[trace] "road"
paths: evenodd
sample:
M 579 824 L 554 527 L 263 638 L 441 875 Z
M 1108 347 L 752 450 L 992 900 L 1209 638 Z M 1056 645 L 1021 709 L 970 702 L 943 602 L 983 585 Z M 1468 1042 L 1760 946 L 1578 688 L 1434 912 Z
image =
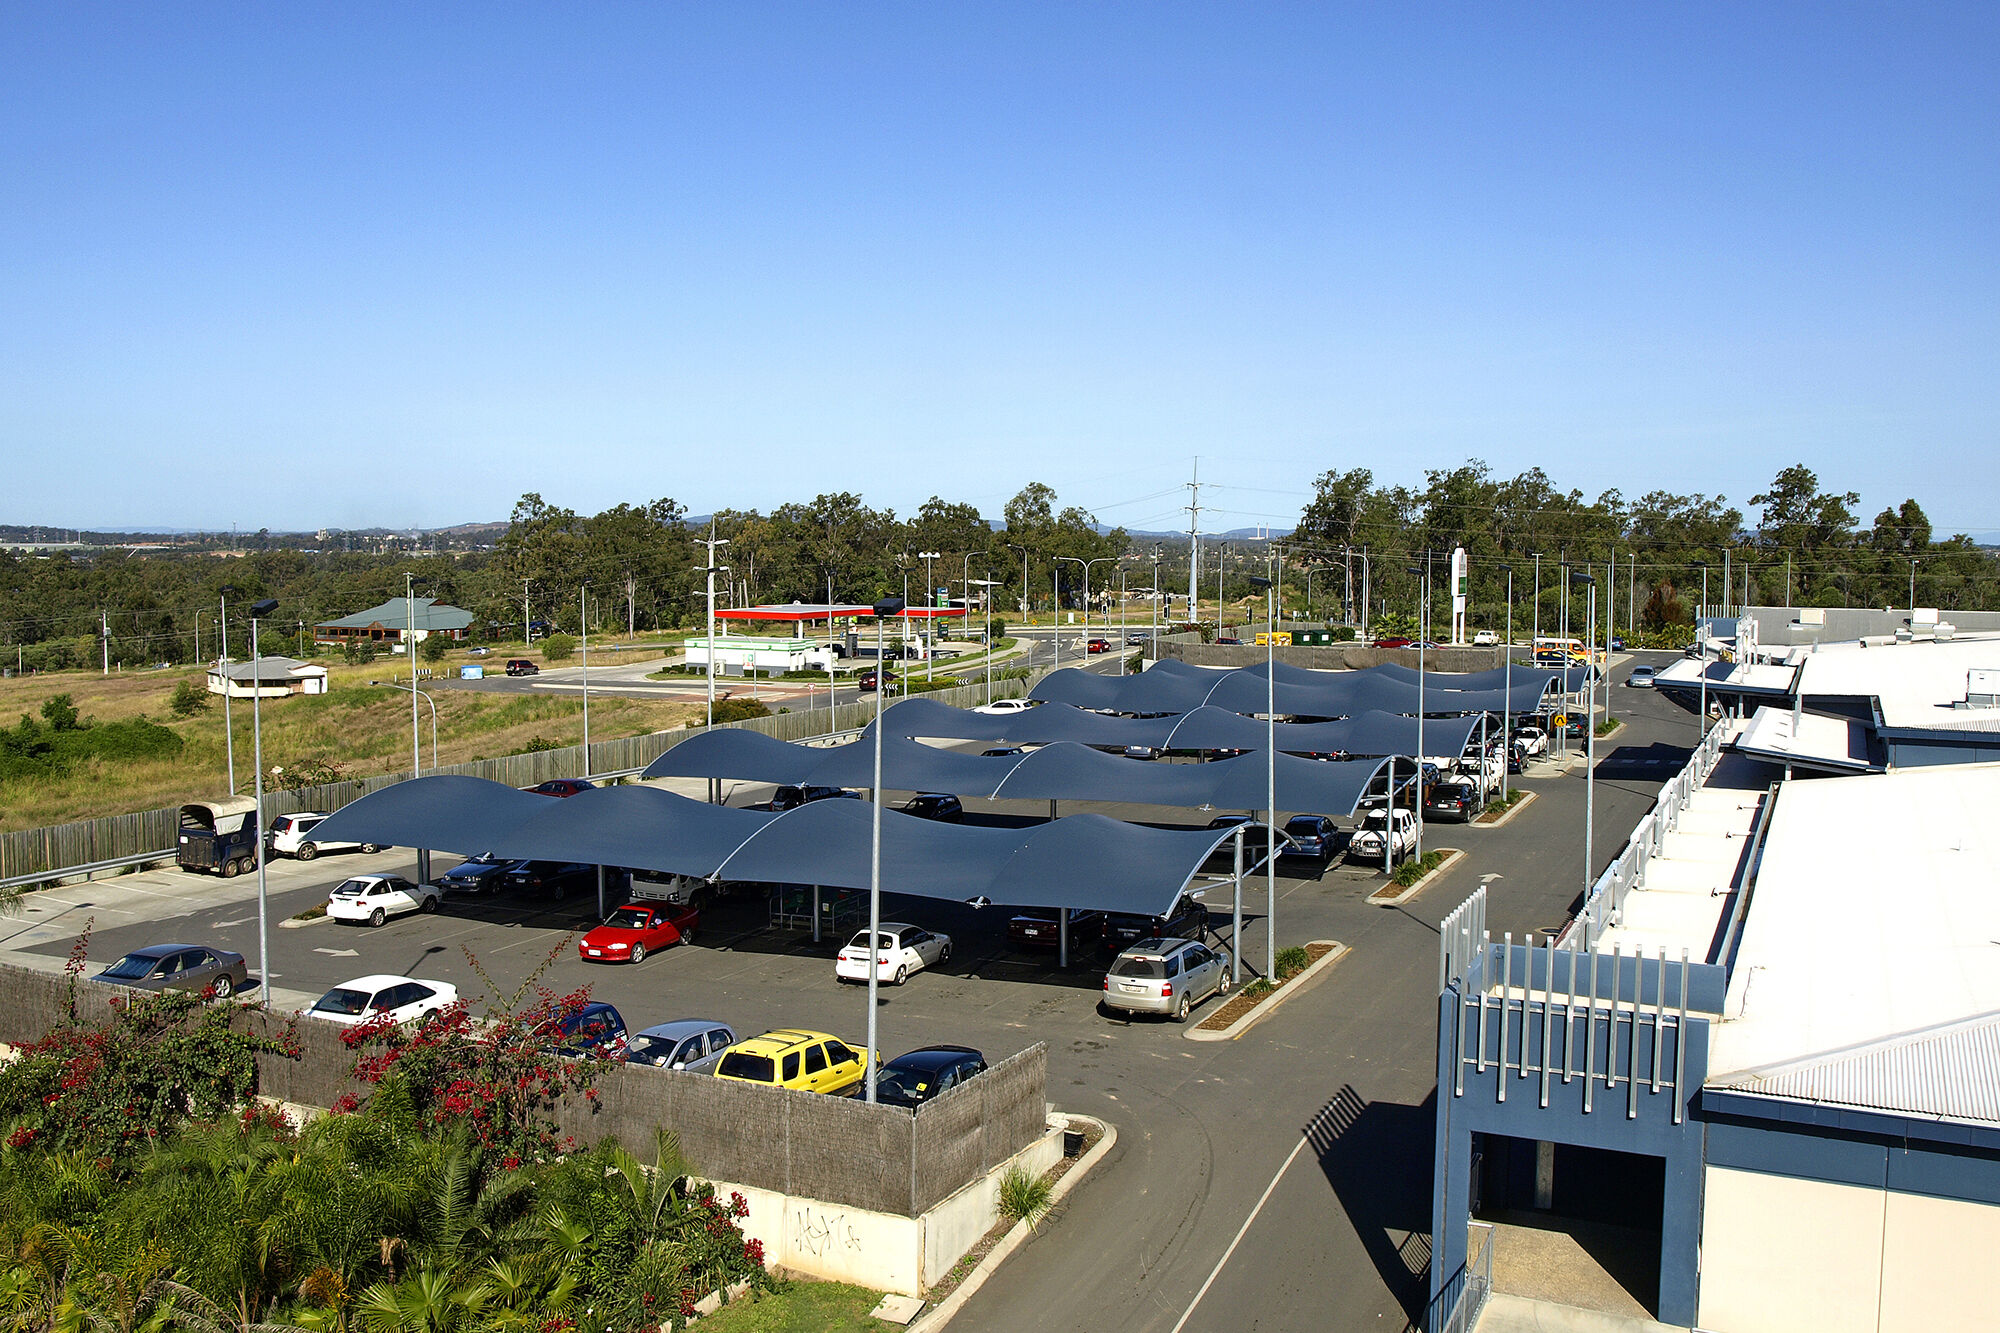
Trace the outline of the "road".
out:
M 1129 1333 L 1399 1327 L 1419 1313 L 1428 1258 L 1437 921 L 1487 877 L 1494 934 L 1554 931 L 1581 897 L 1584 783 L 1580 766 L 1520 780 L 1538 799 L 1502 829 L 1430 825 L 1427 841 L 1471 852 L 1409 905 L 1388 910 L 1365 903 L 1380 875 L 1338 864 L 1319 874 L 1284 873 L 1276 885 L 1279 942 L 1336 939 L 1352 950 L 1324 979 L 1238 1041 L 1195 1044 L 1172 1022 L 1107 1019 L 1095 1010 L 1101 973 L 1088 958 L 1067 971 L 1006 946 L 1004 910 L 889 896 L 884 913 L 945 930 L 959 943 L 951 963 L 881 996 L 881 1044 L 890 1054 L 935 1041 L 967 1042 L 999 1057 L 1041 1040 L 1050 1045 L 1050 1102 L 1115 1122 L 1120 1139 L 1093 1179 L 962 1310 L 956 1330 L 1123 1330 Z M 298 1005 L 344 979 L 379 970 L 448 980 L 475 996 L 495 988 L 512 989 L 554 950 L 545 981 L 559 991 L 588 982 L 635 1027 L 684 1016 L 717 1017 L 748 1031 L 808 1021 L 858 1041 L 865 1024 L 865 991 L 836 984 L 830 959 L 839 942 L 769 931 L 761 902 L 730 899 L 705 914 L 699 945 L 655 955 L 640 967 L 604 967 L 579 961 L 569 932 L 590 924 L 595 903 L 454 902 L 439 916 L 400 918 L 377 930 L 331 925 L 271 931 L 273 1003 Z M 96 920 L 89 954 L 100 964 L 137 945 L 185 939 L 256 953 L 255 882 L 158 871 L 34 894 L 25 917 L 0 924 L 0 949 L 27 952 L 40 967 L 57 967 L 86 918 Z M 1595 856 L 1606 864 L 1694 740 L 1695 720 L 1648 691 L 1616 689 L 1615 710 L 1628 727 L 1599 751 Z M 273 866 L 271 921 L 313 905 L 346 872 L 412 868 L 410 854 L 396 851 Z M 1264 958 L 1264 882 L 1246 892 L 1245 963 Z M 1032 803 L 966 802 L 973 817 L 1005 820 L 1045 814 Z M 1224 882 L 1205 894 L 1225 932 L 1231 890 Z M 1158 821 L 1168 811 L 1105 805 L 1105 814 Z M 745 785 L 731 790 L 734 805 L 761 794 Z

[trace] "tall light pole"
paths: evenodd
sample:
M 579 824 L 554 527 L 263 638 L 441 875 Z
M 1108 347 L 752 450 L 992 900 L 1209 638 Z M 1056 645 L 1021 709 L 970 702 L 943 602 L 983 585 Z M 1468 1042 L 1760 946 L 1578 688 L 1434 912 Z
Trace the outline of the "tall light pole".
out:
M 406 616 L 405 657 L 412 670 L 412 686 L 416 681 L 416 654 L 413 585 L 413 573 L 406 571 Z M 413 692 L 411 705 L 413 752 L 413 777 L 420 776 L 420 722 L 417 698 Z
M 228 769 L 229 792 L 232 797 L 237 794 L 233 754 L 233 719 L 231 707 L 231 682 L 227 672 L 228 663 L 227 598 L 229 593 L 236 590 L 231 586 L 224 586 L 220 593 L 221 607 L 218 624 L 221 646 L 218 662 L 224 683 L 226 760 Z M 261 839 L 262 830 L 260 826 L 259 835 Z
M 1509 564 L 1500 566 L 1506 575 L 1506 629 L 1504 655 L 1503 717 L 1502 802 L 1506 805 L 1509 795 L 1509 770 L 1512 751 L 1511 726 L 1511 670 L 1512 654 L 1511 631 L 1513 567 Z
M 990 705 L 993 701 L 993 658 L 996 647 L 990 634 L 991 618 L 990 613 L 991 591 L 997 584 L 990 576 L 990 566 L 986 571 L 987 577 L 977 581 L 968 581 L 966 587 L 977 585 L 982 587 L 982 609 L 985 614 L 986 625 L 989 632 L 984 635 L 986 646 L 985 660 L 986 702 Z
M 581 777 L 588 778 L 591 771 L 589 751 L 590 739 L 588 683 L 588 646 L 587 591 L 589 581 L 585 579 L 579 588 L 579 616 L 581 655 L 581 677 L 583 700 L 583 745 Z
M 710 538 L 696 540 L 707 547 L 707 558 L 702 570 L 706 577 L 707 618 L 706 728 L 713 729 L 714 681 L 716 654 L 715 635 L 715 591 L 714 578 L 717 573 L 730 572 L 730 567 L 716 564 L 715 552 L 718 547 L 728 545 L 728 540 L 715 537 L 712 524 Z
M 1117 641 L 1114 647 L 1118 657 L 1118 675 L 1125 675 L 1125 655 L 1123 650 L 1126 645 L 1127 633 L 1126 628 L 1128 596 L 1126 574 L 1121 562 L 1120 575 L 1120 611 Z M 1110 628 L 1107 622 L 1107 633 Z
M 1586 822 L 1584 844 L 1584 890 L 1587 896 L 1592 881 L 1594 865 L 1593 839 L 1594 827 L 1594 739 L 1596 730 L 1590 705 L 1587 701 L 1584 718 L 1586 729 Z M 1592 574 L 1578 570 L 1570 573 L 1570 584 L 1583 584 L 1588 586 L 1587 614 L 1591 641 L 1596 639 L 1596 585 Z M 1595 662 L 1595 642 L 1587 642 L 1587 661 Z M 1594 688 L 1586 691 L 1586 701 L 1594 699 Z
M 1149 645 L 1150 652 L 1156 656 L 1158 651 L 1157 645 L 1160 626 L 1160 605 L 1162 598 L 1159 580 L 1159 567 L 1162 551 L 1157 543 L 1152 552 L 1152 567 L 1153 573 L 1151 595 L 1153 606 L 1152 631 L 1152 641 Z
M 901 615 L 907 604 L 900 599 L 890 598 L 877 603 L 872 608 L 877 628 L 878 668 L 871 810 L 871 869 L 869 923 L 869 966 L 867 996 L 866 1048 L 864 1053 L 865 1099 L 870 1104 L 877 1102 L 878 983 L 882 959 L 880 936 L 882 775 L 883 760 L 882 721 L 884 681 L 880 672 L 884 645 L 882 624 L 886 618 Z
M 1222 624 L 1223 614 L 1223 593 L 1224 557 L 1227 547 L 1227 543 L 1217 543 L 1215 549 L 1218 598 L 1217 626 L 1219 631 Z
M 1419 603 L 1417 611 L 1419 689 L 1415 778 L 1415 813 L 1416 837 L 1415 856 L 1420 864 L 1423 856 L 1424 806 L 1426 795 L 1424 781 L 1425 749 L 1425 648 L 1429 603 L 1430 559 L 1427 551 L 1423 568 L 1408 567 L 1406 571 L 1418 579 Z M 1385 836 L 1389 842 L 1393 843 L 1393 790 L 1392 786 L 1390 826 Z
M 1087 641 L 1090 633 L 1090 589 L 1089 567 L 1096 563 L 1114 562 L 1115 557 L 1100 557 L 1087 560 L 1079 557 L 1058 557 L 1058 560 L 1077 563 L 1083 568 L 1083 588 L 1084 636 Z
M 261 760 L 261 689 L 258 641 L 259 618 L 272 614 L 278 604 L 273 598 L 254 602 L 250 609 L 253 684 L 253 762 L 255 766 L 254 786 L 256 809 L 256 844 L 258 887 L 259 998 L 264 1007 L 269 1008 L 270 976 L 268 968 L 268 919 L 265 824 L 263 802 L 263 770 Z
M 1909 603 L 1913 627 L 1916 606 L 1915 587 L 1916 570 L 1918 562 L 1916 558 L 1910 558 Z
M 930 681 L 932 673 L 932 659 L 936 639 L 935 618 L 929 613 L 936 609 L 935 585 L 932 575 L 932 561 L 941 557 L 940 552 L 924 551 L 916 554 L 925 561 L 926 574 L 923 600 L 927 610 L 923 628 L 926 641 L 925 664 L 925 680 Z
M 1539 567 L 1542 556 L 1540 552 L 1531 552 L 1534 563 L 1532 622 L 1531 644 L 1540 638 L 1540 578 Z
M 422 697 L 430 707 L 431 721 L 433 772 L 438 766 L 437 714 L 433 698 L 429 693 L 416 688 L 413 684 L 407 686 L 393 680 L 369 680 L 369 686 L 384 687 L 400 690 L 409 690 Z M 420 762 L 420 756 L 413 754 L 413 766 Z
M 1275 869 L 1276 863 L 1275 754 L 1275 632 L 1267 633 L 1267 855 L 1266 866 L 1267 888 L 1267 932 L 1265 977 L 1275 983 Z M 1267 616 L 1275 616 L 1276 580 L 1278 571 L 1274 563 L 1272 579 L 1252 578 L 1253 587 L 1261 582 L 1267 593 Z
M 1705 737 L 1708 725 L 1708 714 L 1706 700 L 1707 661 L 1706 654 L 1706 636 L 1701 624 L 1706 613 L 1709 565 L 1705 562 L 1696 562 L 1702 573 L 1702 600 L 1696 619 L 1696 645 L 1700 676 L 1700 704 L 1698 726 L 1698 737 Z

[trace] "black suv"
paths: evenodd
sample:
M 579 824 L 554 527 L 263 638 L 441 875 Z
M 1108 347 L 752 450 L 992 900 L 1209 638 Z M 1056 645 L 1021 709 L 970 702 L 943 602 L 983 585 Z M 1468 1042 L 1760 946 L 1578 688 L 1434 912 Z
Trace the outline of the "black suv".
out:
M 1427 821 L 1457 822 L 1462 823 L 1469 822 L 1478 812 L 1478 790 L 1470 781 L 1450 780 L 1436 784 L 1426 795 L 1423 814 Z
M 1209 924 L 1208 908 L 1192 894 L 1183 894 L 1168 915 L 1163 917 L 1114 913 L 1108 917 L 1102 945 L 1106 952 L 1115 954 L 1142 940 L 1153 938 L 1182 938 L 1200 940 L 1207 936 Z
M 788 784 L 777 788 L 769 804 L 771 810 L 779 812 L 787 811 L 811 802 L 826 799 L 860 799 L 859 793 L 838 787 L 818 785 L 801 786 Z
M 1059 908 L 1026 908 L 1011 918 L 1008 927 L 1009 941 L 1016 946 L 1054 949 L 1059 948 L 1061 933 Z M 1071 909 L 1069 917 L 1068 937 L 1072 952 L 1097 941 L 1102 935 L 1106 921 L 1102 913 L 1088 909 Z
M 943 822 L 962 822 L 963 810 L 961 800 L 955 795 L 938 793 L 919 793 L 899 808 L 902 812 L 926 819 Z

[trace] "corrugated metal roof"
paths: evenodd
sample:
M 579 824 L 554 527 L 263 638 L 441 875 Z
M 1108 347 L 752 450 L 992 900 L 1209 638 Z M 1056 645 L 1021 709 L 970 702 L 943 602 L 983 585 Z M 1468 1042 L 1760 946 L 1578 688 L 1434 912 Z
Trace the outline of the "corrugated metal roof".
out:
M 340 618 L 316 623 L 316 628 L 367 628 L 378 625 L 387 630 L 402 631 L 408 627 L 412 613 L 406 609 L 406 598 L 393 598 L 388 601 L 370 609 Z M 471 612 L 439 602 L 435 599 L 421 598 L 407 599 L 414 601 L 414 625 L 418 631 L 448 631 L 461 630 L 470 626 L 473 616 Z
M 256 660 L 230 664 L 224 668 L 210 668 L 209 675 L 223 674 L 233 681 L 288 680 L 303 671 L 307 673 L 327 674 L 325 668 L 285 656 L 267 655 Z
M 1804 1101 L 1963 1121 L 2000 1124 L 2000 1012 L 1928 1030 L 1899 1036 L 1864 1047 L 1787 1065 L 1745 1072 L 1715 1082 L 1717 1086 Z

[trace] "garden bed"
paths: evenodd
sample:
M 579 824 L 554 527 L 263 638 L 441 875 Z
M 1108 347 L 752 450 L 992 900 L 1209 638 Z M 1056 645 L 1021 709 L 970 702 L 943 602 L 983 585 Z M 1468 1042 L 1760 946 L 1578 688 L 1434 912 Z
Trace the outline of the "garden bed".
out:
M 1214 1032 L 1228 1030 L 1247 1018 L 1262 1005 L 1278 996 L 1328 954 L 1341 947 L 1333 941 L 1313 941 L 1303 946 L 1305 961 L 1296 971 L 1286 972 L 1281 962 L 1279 979 L 1274 985 L 1262 979 L 1248 984 L 1237 994 L 1227 999 L 1224 1004 L 1197 1026 L 1197 1030 Z

